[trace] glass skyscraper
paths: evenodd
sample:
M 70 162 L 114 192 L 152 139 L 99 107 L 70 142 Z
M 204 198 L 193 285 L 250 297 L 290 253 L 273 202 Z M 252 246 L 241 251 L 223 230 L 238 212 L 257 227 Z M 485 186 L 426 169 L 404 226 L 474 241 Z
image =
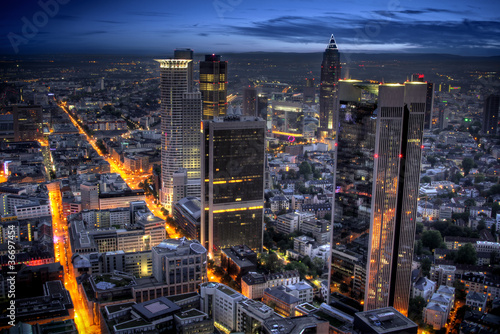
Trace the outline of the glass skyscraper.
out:
M 411 265 L 413 253 L 422 140 L 427 87 L 426 83 L 412 82 L 404 84 L 375 84 L 345 79 L 339 83 L 339 113 L 336 161 L 334 220 L 334 231 L 332 245 L 331 278 L 332 288 L 343 284 L 349 296 L 363 303 L 366 310 L 389 306 L 393 306 L 403 314 L 407 314 L 411 279 Z
M 331 35 L 330 41 L 326 49 L 323 54 L 323 60 L 321 66 L 320 100 L 320 109 L 319 113 L 320 119 L 319 137 L 331 137 L 335 136 L 335 117 L 337 117 L 338 99 L 337 86 L 341 73 L 340 55 L 333 35 Z
M 200 192 L 200 132 L 201 112 L 202 108 L 201 93 L 193 90 L 192 50 L 175 50 L 174 59 L 155 60 L 160 63 L 161 115 L 161 127 L 162 135 L 161 142 L 162 182 L 161 201 L 170 212 L 175 202 L 186 196 L 199 196 Z M 186 182 L 174 189 L 174 174 L 181 171 L 186 173 Z
M 263 234 L 264 168 L 265 139 L 266 125 L 261 118 L 230 115 L 223 118 L 216 118 L 210 121 L 203 121 L 201 150 L 203 159 L 201 168 L 204 181 L 202 185 L 201 243 L 207 248 L 210 255 L 218 254 L 224 248 L 244 244 L 254 250 L 261 251 Z
M 227 106 L 227 61 L 221 61 L 221 55 L 205 55 L 205 61 L 200 61 L 200 89 L 203 101 L 203 119 L 211 119 L 218 116 L 223 116 L 226 114 Z

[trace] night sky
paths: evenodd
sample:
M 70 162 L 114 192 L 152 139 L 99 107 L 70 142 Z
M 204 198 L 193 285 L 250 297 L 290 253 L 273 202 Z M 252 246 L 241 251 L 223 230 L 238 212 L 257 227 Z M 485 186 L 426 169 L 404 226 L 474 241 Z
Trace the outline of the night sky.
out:
M 260 51 L 301 52 L 323 52 L 331 33 L 335 35 L 339 48 L 344 52 L 395 52 L 444 53 L 483 56 L 500 55 L 500 0 L 457 1 L 445 0 L 374 0 L 370 1 L 350 0 L 307 1 L 291 0 L 204 0 L 164 1 L 94 0 L 15 0 L 3 0 L 0 15 L 0 54 L 17 55 L 42 53 L 47 54 L 71 53 L 110 54 L 170 54 L 174 48 L 191 48 L 200 53 L 212 53 Z M 39 3 L 52 4 L 46 8 L 49 16 Z

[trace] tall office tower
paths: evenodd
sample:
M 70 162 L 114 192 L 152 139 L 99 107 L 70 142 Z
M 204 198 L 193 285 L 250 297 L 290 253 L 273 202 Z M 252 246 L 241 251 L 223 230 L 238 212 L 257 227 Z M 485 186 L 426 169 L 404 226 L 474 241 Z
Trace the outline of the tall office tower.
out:
M 173 203 L 188 195 L 199 196 L 200 186 L 200 133 L 199 128 L 202 110 L 201 93 L 193 91 L 193 77 L 192 58 L 192 50 L 175 50 L 174 59 L 167 59 L 155 60 L 160 63 L 161 85 L 161 99 L 162 161 L 162 187 L 161 200 L 166 209 L 171 212 Z M 174 174 L 181 169 L 185 169 L 187 176 L 186 187 L 174 186 Z
M 260 117 L 264 119 L 265 120 L 267 120 L 268 97 L 266 93 L 260 93 L 258 94 L 257 111 L 257 117 Z
M 80 185 L 81 197 L 82 210 L 86 209 L 91 210 L 95 210 L 99 209 L 99 185 L 94 183 L 85 182 Z
M 331 35 L 330 41 L 326 49 L 323 54 L 323 60 L 321 66 L 320 100 L 320 113 L 319 111 L 320 120 L 319 137 L 331 137 L 335 136 L 336 120 L 338 109 L 338 98 L 337 85 L 341 74 L 340 55 L 333 35 Z
M 7 126 L 1 130 L 6 130 L 2 137 L 8 141 L 31 141 L 38 140 L 43 138 L 43 118 L 42 107 L 39 105 L 14 105 L 6 107 L 2 117 L 2 125 Z
M 205 55 L 205 61 L 200 61 L 200 89 L 203 101 L 203 119 L 211 119 L 218 116 L 223 116 L 226 114 L 227 106 L 227 61 L 221 61 L 221 55 Z
M 221 118 L 215 118 L 210 121 L 203 121 L 201 150 L 204 161 L 201 168 L 204 182 L 202 186 L 201 197 L 202 204 L 201 227 L 201 242 L 207 249 L 210 256 L 217 254 L 224 248 L 244 244 L 254 250 L 262 250 L 263 232 L 264 164 L 265 140 L 266 126 L 263 120 L 255 117 L 231 115 Z
M 496 135 L 499 121 L 500 101 L 500 95 L 490 94 L 485 100 L 483 108 L 483 126 L 482 130 L 484 134 Z
M 315 101 L 315 82 L 314 78 L 306 78 L 306 84 L 303 90 L 303 103 L 309 104 L 313 104 Z
M 426 103 L 426 107 L 424 123 L 424 129 L 428 130 L 432 130 L 433 124 L 433 114 L 434 92 L 434 84 L 429 82 L 424 81 L 424 74 L 414 73 L 416 74 L 412 74 L 411 79 L 412 82 L 427 82 Z
M 243 97 L 243 115 L 248 116 L 260 116 L 258 115 L 257 114 L 257 90 L 253 87 L 246 87 L 244 88 Z
M 426 83 L 409 82 L 405 84 L 388 84 L 376 85 L 353 80 L 339 81 L 339 97 L 340 101 L 336 164 L 334 222 L 343 226 L 332 237 L 332 256 L 330 276 L 332 284 L 345 284 L 351 297 L 364 302 L 365 310 L 369 310 L 392 305 L 403 314 L 407 313 L 409 298 L 417 203 L 426 93 Z

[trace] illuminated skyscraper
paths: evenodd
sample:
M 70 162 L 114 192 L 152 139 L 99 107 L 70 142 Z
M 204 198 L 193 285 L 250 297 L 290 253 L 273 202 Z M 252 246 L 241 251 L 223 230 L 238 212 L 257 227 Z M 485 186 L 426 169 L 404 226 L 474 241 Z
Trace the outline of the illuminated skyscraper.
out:
M 257 91 L 254 87 L 245 87 L 243 93 L 243 115 L 248 116 L 258 116 L 257 113 L 257 106 L 258 102 Z
M 200 89 L 203 101 L 203 119 L 211 119 L 218 116 L 223 116 L 226 114 L 227 104 L 227 61 L 221 61 L 219 55 L 205 55 L 205 61 L 200 61 Z
M 334 136 L 336 127 L 335 122 L 336 115 L 338 111 L 338 98 L 337 85 L 341 74 L 340 55 L 333 35 L 331 35 L 330 41 L 326 49 L 323 54 L 323 59 L 321 67 L 320 100 L 320 113 L 319 111 L 320 120 L 319 137 Z
M 425 83 L 409 82 L 405 84 L 388 84 L 376 85 L 353 80 L 346 80 L 339 83 L 340 104 L 336 167 L 334 221 L 337 225 L 332 244 L 331 279 L 333 283 L 346 284 L 351 297 L 364 302 L 365 311 L 392 305 L 403 314 L 407 314 L 411 279 L 411 269 L 416 221 L 416 213 L 421 161 L 421 150 L 427 87 Z
M 412 82 L 425 82 L 427 86 L 426 95 L 426 106 L 424 122 L 424 129 L 428 130 L 432 130 L 434 117 L 433 113 L 434 99 L 434 83 L 426 82 L 424 78 L 424 74 L 414 73 L 416 74 L 412 74 L 411 79 Z M 436 116 L 436 122 L 438 117 Z
M 482 130 L 484 134 L 496 135 L 499 121 L 500 103 L 500 96 L 492 94 L 488 96 L 485 100 L 483 110 L 483 126 Z
M 174 59 L 168 59 L 156 60 L 160 63 L 161 85 L 161 110 L 162 150 L 161 154 L 162 164 L 162 184 L 161 201 L 171 213 L 173 203 L 186 196 L 199 196 L 200 190 L 200 151 L 199 147 L 200 139 L 200 127 L 202 107 L 200 92 L 193 92 L 192 50 L 175 50 Z M 180 171 L 186 172 L 187 176 L 185 186 L 174 189 L 174 174 Z
M 244 244 L 254 250 L 261 251 L 263 236 L 264 169 L 265 138 L 266 128 L 265 121 L 259 118 L 246 116 L 228 115 L 225 117 L 203 122 L 201 147 L 203 160 L 201 169 L 204 181 L 201 198 L 202 203 L 201 228 L 200 232 L 202 245 L 206 246 L 210 255 L 218 254 L 224 248 Z

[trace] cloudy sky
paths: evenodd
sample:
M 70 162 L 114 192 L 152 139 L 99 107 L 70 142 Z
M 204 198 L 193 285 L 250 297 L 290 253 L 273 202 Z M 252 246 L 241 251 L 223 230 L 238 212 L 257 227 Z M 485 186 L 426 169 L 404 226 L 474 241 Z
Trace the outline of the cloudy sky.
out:
M 182 1 L 120 0 L 4 0 L 0 14 L 0 54 L 73 53 L 132 54 L 154 54 L 171 53 L 171 49 L 189 47 L 200 53 L 217 52 L 279 51 L 284 52 L 321 52 L 327 44 L 330 34 L 334 34 L 341 50 L 349 52 L 407 52 L 446 53 L 483 56 L 500 55 L 500 0 L 478 0 L 474 1 L 454 0 L 306 0 L 186 0 Z

